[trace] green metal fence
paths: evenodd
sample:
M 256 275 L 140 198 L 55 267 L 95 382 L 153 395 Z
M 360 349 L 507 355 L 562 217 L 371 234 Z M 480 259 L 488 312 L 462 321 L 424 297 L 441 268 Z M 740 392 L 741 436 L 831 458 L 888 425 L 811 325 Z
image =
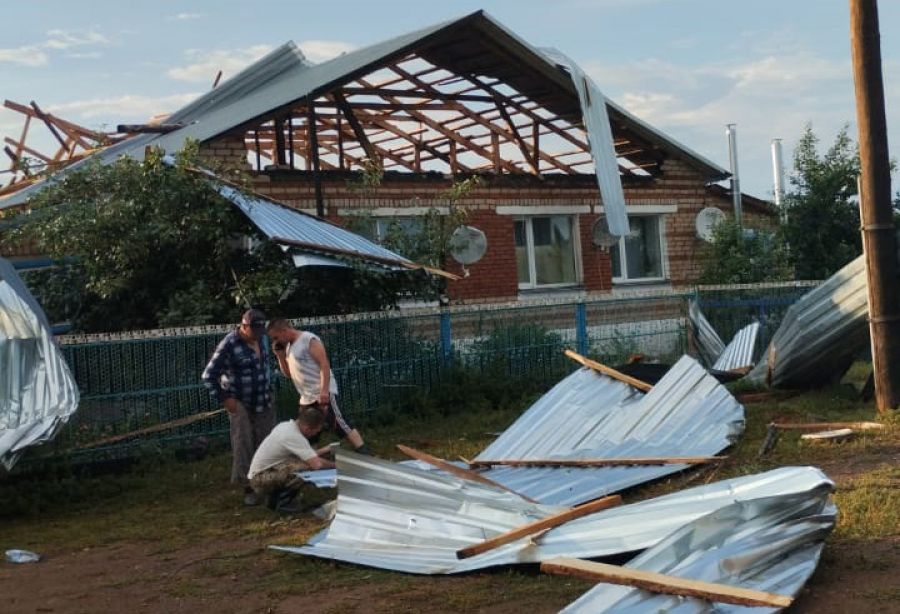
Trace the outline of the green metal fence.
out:
M 300 321 L 294 324 L 319 334 L 326 345 L 340 390 L 342 408 L 353 418 L 361 421 L 412 390 L 426 392 L 453 366 L 520 377 L 549 386 L 575 367 L 561 352 L 567 347 L 610 364 L 618 364 L 635 352 L 661 362 L 672 362 L 687 351 L 687 301 L 698 298 L 704 312 L 725 340 L 754 317 L 764 321 L 764 343 L 782 318 L 784 309 L 808 288 L 780 285 L 763 287 L 703 288 L 693 292 L 567 302 L 467 307 L 360 315 Z M 185 426 L 97 448 L 82 448 L 91 442 L 217 408 L 200 381 L 200 375 L 215 346 L 230 326 L 61 337 L 62 349 L 82 393 L 80 408 L 54 442 L 35 449 L 34 455 L 65 454 L 76 462 L 135 455 L 144 445 L 192 445 L 225 436 L 229 425 L 223 414 Z M 294 392 L 272 361 L 274 380 L 284 413 L 291 411 Z

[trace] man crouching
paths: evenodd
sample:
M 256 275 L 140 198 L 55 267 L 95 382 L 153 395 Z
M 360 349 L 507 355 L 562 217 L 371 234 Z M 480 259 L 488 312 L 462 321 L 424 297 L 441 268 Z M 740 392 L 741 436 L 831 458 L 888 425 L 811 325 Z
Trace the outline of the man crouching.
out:
M 331 452 L 329 446 L 316 451 L 311 446 L 308 440 L 319 434 L 323 427 L 325 418 L 321 410 L 316 406 L 300 407 L 298 418 L 279 423 L 263 441 L 252 458 L 248 476 L 250 486 L 258 495 L 266 497 L 268 508 L 285 513 L 292 513 L 298 511 L 292 504 L 302 482 L 295 474 L 300 471 L 334 468 L 334 462 L 322 457 Z

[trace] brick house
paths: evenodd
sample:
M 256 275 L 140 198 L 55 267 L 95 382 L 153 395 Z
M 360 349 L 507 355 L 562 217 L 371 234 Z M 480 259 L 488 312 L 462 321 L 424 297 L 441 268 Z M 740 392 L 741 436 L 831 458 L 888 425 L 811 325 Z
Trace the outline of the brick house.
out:
M 597 90 L 580 93 L 578 67 L 563 67 L 480 11 L 466 17 L 420 30 L 310 66 L 292 43 L 283 46 L 167 119 L 165 128 L 153 127 L 98 154 L 111 157 L 126 154 L 140 158 L 148 145 L 176 151 L 189 137 L 201 141 L 201 153 L 218 167 L 239 169 L 250 174 L 256 191 L 275 200 L 340 224 L 365 213 L 376 238 L 393 219 L 415 233 L 416 221 L 432 207 L 447 207 L 443 193 L 458 179 L 478 175 L 480 183 L 458 203 L 469 211 L 468 224 L 484 232 L 488 249 L 461 280 L 450 282 L 449 295 L 456 302 L 507 300 L 551 293 L 602 293 L 646 285 L 682 286 L 697 281 L 703 241 L 696 236 L 695 220 L 703 208 L 731 209 L 731 194 L 714 183 L 728 178 L 728 172 L 607 100 L 602 113 L 611 130 L 609 152 L 597 146 L 597 133 L 585 128 L 586 107 Z M 599 247 L 594 240 L 595 222 L 606 214 L 604 202 L 612 203 L 598 168 L 610 161 L 620 181 L 630 232 L 611 247 Z M 776 213 L 767 203 L 744 196 L 744 221 L 749 226 L 773 225 Z M 374 160 L 385 172 L 378 187 L 362 191 L 352 185 Z M 25 202 L 30 187 L 1 202 L 0 208 Z M 461 266 L 448 261 L 446 269 L 462 273 Z

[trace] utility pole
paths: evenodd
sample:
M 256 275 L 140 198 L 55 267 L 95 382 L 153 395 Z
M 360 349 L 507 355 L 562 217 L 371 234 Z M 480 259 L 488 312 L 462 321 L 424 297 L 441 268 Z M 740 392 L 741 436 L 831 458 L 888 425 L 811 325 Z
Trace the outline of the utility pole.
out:
M 897 245 L 890 196 L 890 174 L 881 61 L 877 0 L 850 0 L 850 28 L 861 168 L 860 193 L 863 247 L 867 270 L 870 329 L 876 404 L 879 413 L 886 413 L 900 406 L 900 287 L 898 283 Z

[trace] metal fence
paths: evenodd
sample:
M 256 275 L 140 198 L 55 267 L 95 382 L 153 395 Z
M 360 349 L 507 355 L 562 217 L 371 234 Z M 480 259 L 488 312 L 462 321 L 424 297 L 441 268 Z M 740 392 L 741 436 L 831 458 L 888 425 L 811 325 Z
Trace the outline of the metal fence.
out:
M 538 304 L 487 305 L 358 315 L 298 321 L 294 323 L 323 337 L 339 387 L 342 409 L 356 420 L 364 420 L 411 391 L 427 392 L 452 367 L 462 367 L 513 379 L 524 378 L 549 386 L 574 367 L 561 351 L 568 347 L 609 364 L 618 364 L 635 352 L 653 360 L 671 363 L 687 351 L 687 301 L 698 298 L 704 312 L 726 342 L 736 330 L 755 318 L 763 323 L 761 343 L 767 344 L 786 308 L 809 288 L 795 283 L 762 286 L 702 287 L 689 292 L 606 298 L 574 302 L 549 301 Z M 54 442 L 35 450 L 38 456 L 65 454 L 75 462 L 136 455 L 143 446 L 193 445 L 202 440 L 223 437 L 229 429 L 224 414 L 174 429 L 101 447 L 82 447 L 91 442 L 217 408 L 198 378 L 217 343 L 231 327 L 221 326 L 111 334 L 60 337 L 62 349 L 83 394 L 78 412 Z M 292 410 L 295 396 L 292 388 L 280 374 L 273 359 L 271 365 L 283 418 Z

